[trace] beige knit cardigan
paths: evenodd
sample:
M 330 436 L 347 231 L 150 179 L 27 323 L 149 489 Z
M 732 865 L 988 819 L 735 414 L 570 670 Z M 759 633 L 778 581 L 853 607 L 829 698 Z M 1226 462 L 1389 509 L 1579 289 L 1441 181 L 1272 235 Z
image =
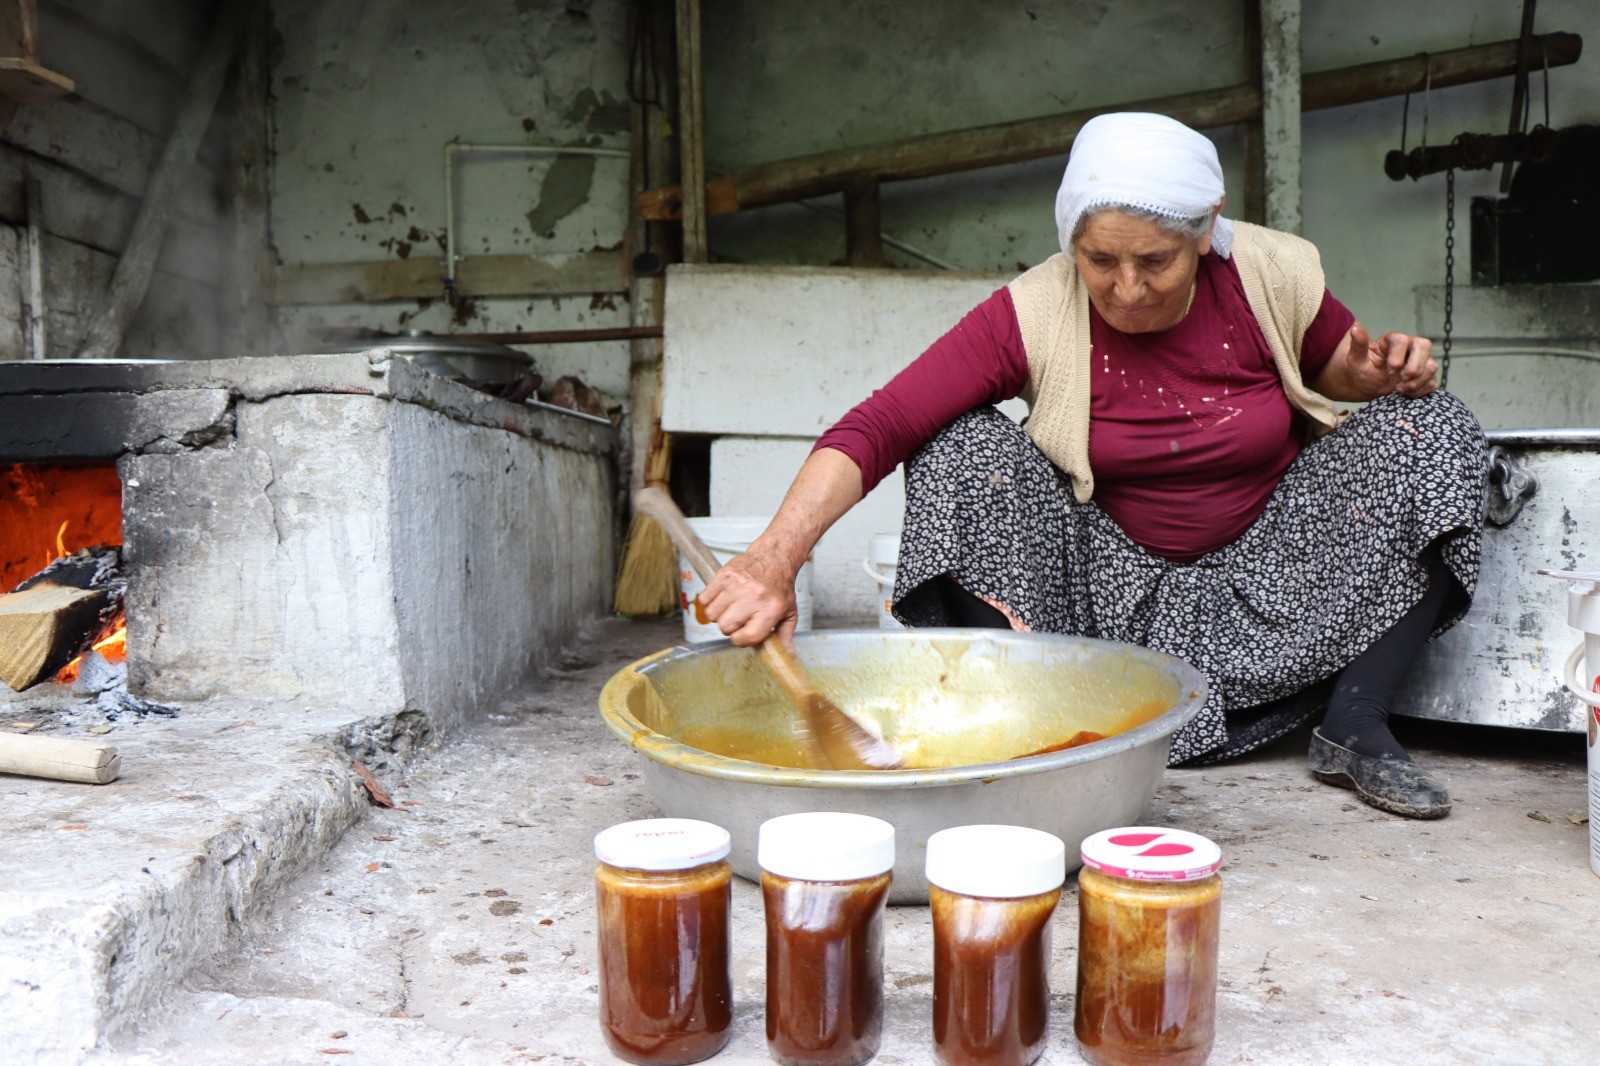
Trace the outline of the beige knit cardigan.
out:
M 1027 359 L 1029 380 L 1021 396 L 1031 407 L 1025 430 L 1047 457 L 1070 476 L 1076 498 L 1082 503 L 1092 498 L 1094 483 L 1088 456 L 1090 420 L 1090 319 L 1087 287 L 1078 276 L 1072 255 L 1059 253 L 1009 283 Z M 1305 415 L 1314 433 L 1325 433 L 1336 427 L 1346 414 L 1304 384 L 1299 370 L 1300 342 L 1320 307 L 1326 284 L 1316 247 L 1299 237 L 1236 221 L 1232 256 L 1238 268 L 1249 303 L 1268 343 L 1290 404 Z

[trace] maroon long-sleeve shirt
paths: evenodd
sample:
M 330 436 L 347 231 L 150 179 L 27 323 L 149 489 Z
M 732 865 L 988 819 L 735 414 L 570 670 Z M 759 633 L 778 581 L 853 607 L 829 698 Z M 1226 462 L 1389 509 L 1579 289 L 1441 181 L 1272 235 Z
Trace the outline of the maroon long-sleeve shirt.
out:
M 1092 385 L 1089 448 L 1096 502 L 1142 547 L 1175 561 L 1189 562 L 1238 538 L 1260 514 L 1306 436 L 1302 418 L 1289 404 L 1269 348 L 1249 304 L 1235 263 L 1210 253 L 1201 259 L 1193 305 L 1181 323 L 1160 333 L 1127 334 L 1110 327 L 1091 306 Z M 1002 287 L 887 384 L 841 418 L 815 445 L 842 451 L 860 467 L 867 491 L 958 415 L 978 405 L 999 403 L 1020 395 L 1028 379 L 1027 360 L 1009 290 Z M 1308 383 L 1322 371 L 1355 320 L 1350 311 L 1327 292 L 1302 342 L 1301 372 Z

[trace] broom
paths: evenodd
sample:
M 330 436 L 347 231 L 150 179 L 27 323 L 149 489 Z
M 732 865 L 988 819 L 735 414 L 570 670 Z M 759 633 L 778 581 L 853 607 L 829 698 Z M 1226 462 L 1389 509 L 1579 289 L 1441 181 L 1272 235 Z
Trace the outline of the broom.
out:
M 636 512 L 632 518 L 625 543 L 614 596 L 614 610 L 617 614 L 652 616 L 664 615 L 680 607 L 678 551 L 654 519 Z M 671 438 L 661 430 L 661 397 L 657 389 L 654 418 L 645 467 L 645 486 L 667 490 L 670 475 Z

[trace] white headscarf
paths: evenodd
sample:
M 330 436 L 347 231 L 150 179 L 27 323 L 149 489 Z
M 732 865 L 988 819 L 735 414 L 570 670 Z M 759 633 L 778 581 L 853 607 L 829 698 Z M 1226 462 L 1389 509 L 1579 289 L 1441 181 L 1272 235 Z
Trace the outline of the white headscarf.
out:
M 1094 209 L 1109 206 L 1134 206 L 1177 220 L 1189 220 L 1218 206 L 1224 195 L 1223 175 L 1214 146 L 1207 138 L 1172 118 L 1154 113 L 1116 113 L 1097 116 L 1085 124 L 1076 136 L 1054 207 L 1061 249 L 1070 254 L 1071 239 L 1081 219 Z M 1212 248 L 1225 259 L 1231 253 L 1233 223 L 1218 216 L 1212 234 Z

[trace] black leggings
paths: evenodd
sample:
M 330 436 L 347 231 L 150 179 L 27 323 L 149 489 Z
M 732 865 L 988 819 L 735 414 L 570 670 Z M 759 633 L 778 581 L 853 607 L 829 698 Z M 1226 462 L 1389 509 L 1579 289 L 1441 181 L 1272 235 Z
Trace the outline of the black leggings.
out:
M 1344 669 L 1338 676 L 1321 729 L 1325 738 L 1350 749 L 1373 757 L 1408 758 L 1385 724 L 1396 694 L 1414 665 L 1458 584 L 1434 545 L 1425 554 L 1429 584 L 1422 598 L 1397 622 Z

